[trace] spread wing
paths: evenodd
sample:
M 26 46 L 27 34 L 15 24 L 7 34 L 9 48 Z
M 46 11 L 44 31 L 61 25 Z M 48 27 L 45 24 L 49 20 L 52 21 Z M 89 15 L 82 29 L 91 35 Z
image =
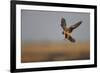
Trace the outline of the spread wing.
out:
M 76 28 L 83 22 L 81 21 L 78 22 L 73 25 L 69 27 L 69 31 L 71 32 Z
M 61 20 L 61 27 L 64 29 L 62 30 L 66 30 L 66 21 L 63 17 Z

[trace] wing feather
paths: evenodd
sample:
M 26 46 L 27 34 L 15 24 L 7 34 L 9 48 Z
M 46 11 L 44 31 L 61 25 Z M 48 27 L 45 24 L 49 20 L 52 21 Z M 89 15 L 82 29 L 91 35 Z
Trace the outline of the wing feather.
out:
M 81 21 L 78 22 L 73 25 L 69 27 L 69 31 L 71 32 L 76 28 L 83 22 Z
M 63 29 L 64 31 L 66 28 L 66 21 L 63 17 L 61 20 L 61 26 Z

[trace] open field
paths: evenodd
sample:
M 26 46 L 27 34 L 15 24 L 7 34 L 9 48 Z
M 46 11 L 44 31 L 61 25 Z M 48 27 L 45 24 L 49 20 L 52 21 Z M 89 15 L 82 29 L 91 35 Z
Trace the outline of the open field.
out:
M 51 61 L 60 61 L 67 60 L 65 61 L 70 60 L 85 60 L 90 58 L 90 45 L 89 41 L 87 42 L 88 41 L 84 42 L 80 42 L 72 43 L 69 42 L 69 43 L 65 41 L 60 41 L 62 42 L 34 42 L 26 43 L 22 43 L 21 50 L 21 61 L 22 63 L 31 62 L 36 62 Z

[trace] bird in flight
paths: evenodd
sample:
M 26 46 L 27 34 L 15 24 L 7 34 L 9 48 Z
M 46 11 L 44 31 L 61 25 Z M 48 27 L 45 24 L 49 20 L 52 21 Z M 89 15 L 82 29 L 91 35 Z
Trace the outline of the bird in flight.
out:
M 80 21 L 76 23 L 75 24 L 70 26 L 69 28 L 67 27 L 65 18 L 62 18 L 61 21 L 61 26 L 63 30 L 62 34 L 66 37 L 64 38 L 67 39 L 72 42 L 73 42 L 74 44 L 75 40 L 71 35 L 72 31 L 78 27 L 82 22 L 83 21 Z

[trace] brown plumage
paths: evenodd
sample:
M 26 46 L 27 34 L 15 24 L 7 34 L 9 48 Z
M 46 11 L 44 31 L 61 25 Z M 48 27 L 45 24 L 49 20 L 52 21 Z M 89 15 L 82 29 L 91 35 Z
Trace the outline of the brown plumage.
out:
M 67 39 L 71 41 L 71 42 L 75 42 L 75 40 L 71 35 L 72 31 L 78 27 L 82 22 L 83 21 L 80 21 L 76 23 L 68 28 L 66 25 L 66 21 L 63 17 L 61 20 L 61 26 L 63 29 L 62 35 L 63 33 L 65 35 L 65 39 Z

